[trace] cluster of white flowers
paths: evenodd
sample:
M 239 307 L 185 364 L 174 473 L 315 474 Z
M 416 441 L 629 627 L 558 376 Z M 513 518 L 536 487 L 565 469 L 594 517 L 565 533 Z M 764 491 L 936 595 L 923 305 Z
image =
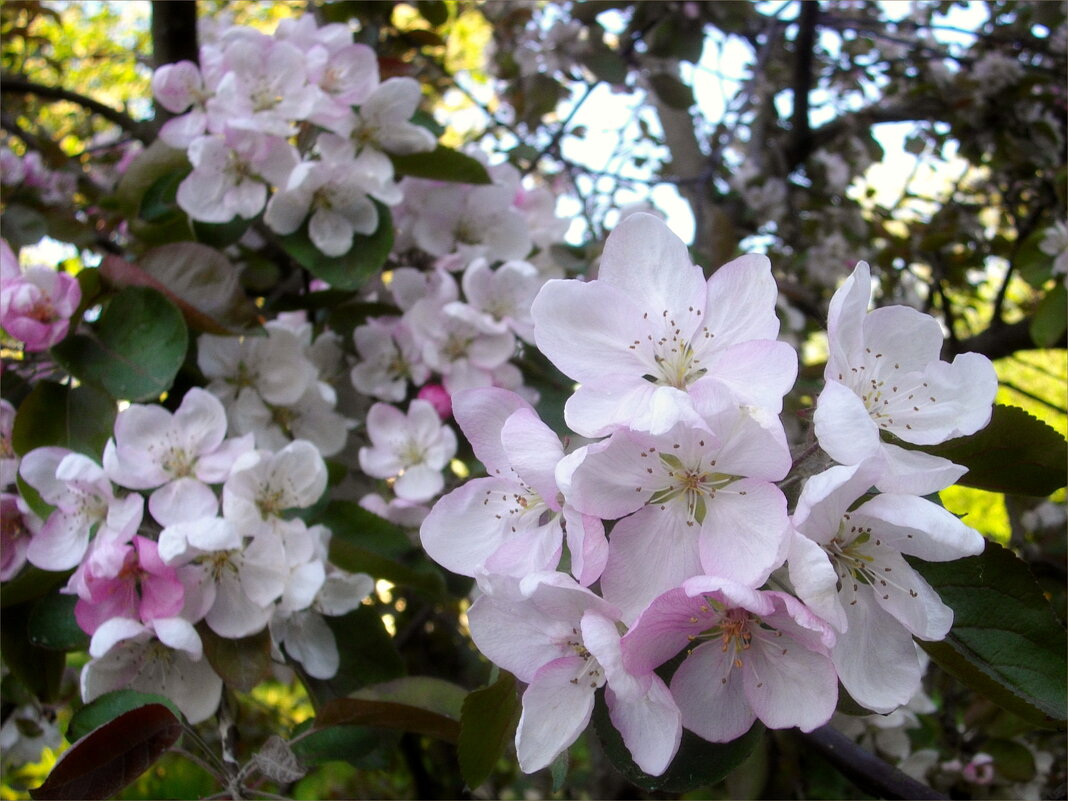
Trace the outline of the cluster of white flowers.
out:
M 945 561 L 982 551 L 982 536 L 924 497 L 953 483 L 965 470 L 943 459 L 884 442 L 882 431 L 919 446 L 974 432 L 988 422 L 997 381 L 988 359 L 967 353 L 950 364 L 938 360 L 942 336 L 935 320 L 907 307 L 887 307 L 868 313 L 872 284 L 863 262 L 833 297 L 829 315 L 830 356 L 814 417 L 817 445 L 838 464 L 807 478 L 793 512 L 777 483 L 796 476 L 779 413 L 797 372 L 796 353 L 777 338 L 776 287 L 767 258 L 745 255 L 705 278 L 682 244 L 656 216 L 638 213 L 625 218 L 607 239 L 597 281 L 555 280 L 544 285 L 532 305 L 535 345 L 579 386 L 565 406 L 566 422 L 586 443 L 570 453 L 524 399 L 501 388 L 473 389 L 454 396 L 455 417 L 489 475 L 469 481 L 437 502 L 421 527 L 421 541 L 432 558 L 454 572 L 475 577 L 480 592 L 468 614 L 473 640 L 484 654 L 527 684 L 516 740 L 520 765 L 529 772 L 550 764 L 588 726 L 597 689 L 604 686 L 609 715 L 639 768 L 655 776 L 668 769 L 685 728 L 714 743 L 739 738 L 758 719 L 770 727 L 810 730 L 827 722 L 837 705 L 839 681 L 856 701 L 875 712 L 887 713 L 910 701 L 919 688 L 922 661 L 912 638 L 940 640 L 949 630 L 953 613 L 902 556 Z M 685 657 L 667 684 L 655 670 L 677 656 Z
M 325 254 L 339 257 L 351 248 L 354 234 L 372 234 L 380 224 L 375 201 L 391 206 L 401 200 L 389 154 L 403 155 L 433 150 L 437 139 L 426 129 L 410 122 L 422 95 L 418 82 L 406 77 L 380 81 L 377 58 L 371 47 L 353 42 L 349 27 L 337 23 L 318 27 L 311 15 L 281 21 L 273 37 L 245 27 L 230 27 L 200 49 L 200 66 L 187 61 L 160 67 L 153 76 L 154 95 L 165 108 L 181 115 L 165 123 L 159 136 L 170 146 L 186 150 L 194 171 L 179 185 L 177 202 L 193 219 L 216 223 L 263 214 L 266 224 L 281 235 L 295 233 L 307 218 L 309 239 Z M 308 145 L 296 146 L 298 129 L 309 123 L 317 133 Z
M 228 638 L 248 637 L 269 627 L 276 650 L 282 648 L 312 676 L 328 679 L 340 663 L 336 642 L 321 615 L 341 615 L 355 608 L 374 588 L 370 576 L 345 573 L 326 562 L 329 530 L 283 514 L 286 510 L 309 507 L 324 493 L 327 477 L 325 464 L 315 445 L 298 439 L 277 451 L 255 448 L 252 434 L 228 439 L 225 407 L 211 392 L 193 387 L 173 413 L 158 405 L 131 405 L 119 413 L 100 465 L 86 455 L 53 446 L 31 450 L 20 460 L 19 474 L 53 510 L 43 522 L 22 505 L 18 532 L 5 531 L 5 577 L 22 566 L 7 564 L 9 534 L 16 540 L 19 557 L 46 571 L 74 570 L 65 591 L 77 595 L 74 618 L 90 637 L 90 660 L 80 675 L 85 702 L 123 686 L 169 696 L 192 723 L 208 718 L 218 706 L 222 682 L 204 658 L 202 638 L 194 626 L 201 620 L 217 635 Z

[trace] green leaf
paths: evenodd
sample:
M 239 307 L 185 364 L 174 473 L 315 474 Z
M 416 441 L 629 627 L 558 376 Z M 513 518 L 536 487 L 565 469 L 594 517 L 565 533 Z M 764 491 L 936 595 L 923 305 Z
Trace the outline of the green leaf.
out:
M 998 775 L 1009 782 L 1024 783 L 1031 781 L 1035 776 L 1036 768 L 1033 754 L 1028 748 L 1019 742 L 1006 739 L 985 739 L 981 745 L 981 750 L 993 757 L 995 770 Z
M 105 693 L 79 709 L 71 717 L 66 734 L 67 741 L 76 742 L 97 728 L 130 710 L 151 704 L 160 704 L 165 706 L 180 720 L 182 716 L 179 710 L 170 699 L 162 695 L 145 693 L 124 689 Z
M 627 75 L 627 65 L 617 52 L 605 46 L 594 46 L 581 57 L 581 62 L 598 80 L 613 84 L 621 84 L 625 82 Z
M 28 621 L 31 610 L 29 603 L 21 605 L 5 607 L 3 615 L 3 624 L 0 628 L 0 650 L 4 662 L 17 679 L 23 683 L 33 694 L 46 703 L 52 702 L 58 697 L 65 664 L 65 655 L 61 652 L 37 647 L 31 643 L 28 634 Z
M 1053 347 L 1063 335 L 1068 327 L 1068 290 L 1063 282 L 1059 281 L 1040 301 L 1030 322 L 1029 332 L 1034 343 L 1040 347 Z
M 334 500 L 327 505 L 318 521 L 330 529 L 335 537 L 340 536 L 347 542 L 353 545 L 365 548 L 377 554 L 394 559 L 399 559 L 413 550 L 412 543 L 402 529 L 389 521 L 365 509 L 354 501 Z
M 686 110 L 695 103 L 692 89 L 675 76 L 668 73 L 657 73 L 649 77 L 649 82 L 657 96 L 670 107 L 682 110 Z
M 381 751 L 388 749 L 395 744 L 399 734 L 388 733 L 380 729 L 366 726 L 344 724 L 329 727 L 307 733 L 293 743 L 292 748 L 294 752 L 303 763 L 310 766 L 332 761 L 344 761 L 360 768 L 373 769 L 382 767 Z
M 24 205 L 10 202 L 3 211 L 3 225 L 4 237 L 16 254 L 20 248 L 35 244 L 48 234 L 47 221 L 43 215 L 34 209 Z
M 491 184 L 492 180 L 485 167 L 481 162 L 460 152 L 439 144 L 433 151 L 416 153 L 405 155 L 389 155 L 397 175 L 444 181 L 482 185 Z
M 918 642 L 937 663 L 963 683 L 1009 711 L 1036 725 L 1064 728 L 1068 703 L 1065 654 L 1068 650 L 1068 638 L 1026 564 L 1008 550 L 988 540 L 983 554 L 943 564 L 909 560 L 954 612 L 954 625 L 945 640 L 938 642 Z
M 297 232 L 279 238 L 280 243 L 288 255 L 313 274 L 337 289 L 356 290 L 378 272 L 386 262 L 393 245 L 393 227 L 390 212 L 385 205 L 375 202 L 379 217 L 379 225 L 375 232 L 368 236 L 356 234 L 349 252 L 338 257 L 326 256 L 310 241 L 306 222 Z
M 28 637 L 33 645 L 58 651 L 84 650 L 88 648 L 89 636 L 78 626 L 74 613 L 77 596 L 61 593 L 57 591 L 44 596 L 33 605 L 28 621 Z
M 66 583 L 72 571 L 57 572 L 45 571 L 27 563 L 15 578 L 0 584 L 0 608 L 5 608 L 41 598 L 54 588 Z
M 995 405 L 990 425 L 975 434 L 950 440 L 939 445 L 919 446 L 901 443 L 906 447 L 946 458 L 970 469 L 957 483 L 961 485 L 997 492 L 1045 497 L 1065 485 L 1068 474 L 1068 461 L 1065 438 L 1049 426 L 1018 407 Z
M 434 677 L 422 676 L 405 676 L 394 680 L 365 687 L 351 694 L 353 698 L 401 703 L 436 713 L 456 721 L 461 719 L 462 707 L 468 692 L 462 687 L 454 683 Z
M 205 624 L 199 624 L 197 629 L 203 643 L 204 656 L 215 671 L 229 687 L 245 692 L 249 692 L 260 683 L 270 677 L 272 666 L 270 633 L 265 629 L 251 636 L 237 639 L 219 636 Z
M 416 7 L 420 14 L 425 19 L 433 26 L 437 27 L 445 24 L 448 20 L 449 16 L 447 4 L 441 0 L 417 0 Z
M 628 781 L 646 790 L 675 793 L 683 793 L 719 781 L 745 760 L 764 734 L 764 726 L 758 721 L 741 737 L 728 743 L 717 744 L 706 741 L 689 731 L 684 729 L 679 750 L 667 771 L 659 776 L 651 776 L 643 772 L 633 761 L 619 733 L 612 725 L 603 696 L 599 690 L 593 717 L 595 731 L 610 761 Z
M 102 386 L 113 398 L 135 401 L 154 400 L 170 387 L 185 358 L 188 339 L 186 326 L 177 307 L 156 290 L 140 287 L 129 287 L 118 293 L 109 303 L 92 335 L 79 334 L 69 337 L 50 351 L 57 362 L 80 380 Z
M 91 732 L 63 754 L 43 784 L 29 793 L 33 799 L 101 799 L 113 796 L 141 775 L 178 740 L 182 732 L 181 722 L 165 705 L 151 704 L 132 709 Z
M 99 461 L 107 440 L 112 434 L 117 408 L 115 402 L 106 392 L 92 385 L 82 385 L 74 388 L 50 382 L 40 382 L 19 406 L 12 431 L 12 447 L 20 456 L 38 447 L 59 446 L 88 455 Z
M 303 681 L 313 697 L 323 703 L 335 698 L 343 697 L 361 687 L 394 679 L 405 674 L 404 662 L 384 626 L 379 613 L 371 605 L 362 605 L 346 615 L 335 617 L 326 617 L 325 621 L 335 636 L 340 658 L 339 669 L 331 679 L 324 680 L 304 677 Z
M 499 679 L 488 687 L 469 693 L 463 703 L 458 748 L 458 757 L 461 773 L 468 787 L 476 788 L 488 779 L 494 767 L 514 735 L 520 709 L 515 680 L 511 674 L 502 671 Z

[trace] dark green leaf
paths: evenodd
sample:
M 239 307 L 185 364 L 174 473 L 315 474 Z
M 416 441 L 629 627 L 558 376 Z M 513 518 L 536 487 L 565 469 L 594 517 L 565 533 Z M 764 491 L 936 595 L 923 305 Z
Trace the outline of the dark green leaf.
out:
M 243 218 L 238 215 L 228 222 L 224 223 L 207 223 L 195 220 L 190 220 L 193 233 L 197 241 L 214 248 L 225 248 L 238 242 L 251 226 L 252 220 Z
M 516 681 L 510 673 L 502 672 L 500 678 L 490 686 L 470 693 L 463 702 L 458 749 L 458 756 L 461 773 L 469 788 L 475 788 L 486 781 L 514 734 L 520 709 L 516 691 Z
M 157 291 L 141 287 L 130 287 L 123 290 L 112 299 L 102 315 L 93 335 L 80 334 L 69 337 L 50 351 L 58 363 L 81 380 L 101 386 L 114 398 L 134 401 L 154 400 L 170 387 L 177 372 L 185 359 L 188 337 L 186 326 L 177 307 Z
M 310 240 L 306 223 L 295 233 L 278 238 L 280 243 L 288 255 L 313 274 L 337 289 L 356 290 L 378 272 L 386 262 L 393 245 L 393 226 L 388 207 L 375 202 L 380 221 L 375 233 L 368 236 L 355 234 L 351 249 L 342 256 L 332 257 L 322 253 Z
M 229 687 L 245 692 L 249 692 L 260 683 L 270 677 L 272 665 L 270 634 L 266 629 L 251 636 L 237 639 L 219 636 L 205 624 L 199 624 L 197 628 L 203 643 L 204 656 L 215 671 Z
M 620 55 L 606 46 L 592 48 L 581 57 L 581 63 L 598 79 L 607 83 L 618 84 L 625 82 L 627 75 L 627 67 Z
M 720 744 L 707 742 L 688 730 L 684 730 L 679 750 L 667 771 L 659 776 L 651 776 L 643 772 L 633 761 L 618 731 L 612 726 L 602 692 L 598 692 L 593 718 L 596 733 L 610 761 L 628 781 L 646 790 L 681 793 L 719 781 L 745 760 L 764 734 L 765 728 L 758 720 L 746 734 L 731 742 Z
M 953 629 L 942 642 L 919 642 L 938 664 L 968 686 L 1009 711 L 1039 726 L 1064 727 L 1067 703 L 1065 654 L 1068 650 L 1068 638 L 1026 564 L 1008 550 L 988 540 L 982 555 L 945 563 L 931 563 L 909 560 L 954 611 Z
M 982 742 L 981 750 L 992 757 L 996 773 L 1005 780 L 1016 783 L 1025 783 L 1031 781 L 1035 776 L 1036 768 L 1033 754 L 1028 748 L 1019 742 L 1006 739 L 987 739 Z
M 649 82 L 657 96 L 670 107 L 682 110 L 688 109 L 694 102 L 692 89 L 675 76 L 668 73 L 657 73 L 649 77 Z
M 66 651 L 88 649 L 89 637 L 78 625 L 74 615 L 74 607 L 78 599 L 75 595 L 66 594 L 56 591 L 45 596 L 36 602 L 31 611 L 28 622 L 28 636 L 33 645 L 53 650 Z
M 45 571 L 27 563 L 15 578 L 0 584 L 0 608 L 5 608 L 40 598 L 54 588 L 66 583 L 72 571 L 58 572 Z
M 1040 347 L 1053 347 L 1064 334 L 1068 324 L 1068 290 L 1063 282 L 1058 281 L 1039 303 L 1032 318 L 1029 329 L 1031 337 L 1035 344 Z
M 111 436 L 117 411 L 115 402 L 106 392 L 92 385 L 82 385 L 74 388 L 50 382 L 40 382 L 19 406 L 12 431 L 12 446 L 17 454 L 22 455 L 38 447 L 59 446 L 85 454 L 99 461 L 107 440 Z
M 319 521 L 330 529 L 335 537 L 341 536 L 347 543 L 365 548 L 377 554 L 398 560 L 413 549 L 412 543 L 402 529 L 383 518 L 365 509 L 352 501 L 336 500 L 330 502 L 323 511 Z
M 94 730 L 63 754 L 43 784 L 29 793 L 33 799 L 102 799 L 111 797 L 136 779 L 178 740 L 182 732 L 181 723 L 165 705 L 151 704 L 129 710 L 113 720 Z
M 183 214 L 176 203 L 176 195 L 178 186 L 185 177 L 185 172 L 177 171 L 162 176 L 155 180 L 147 189 L 142 197 L 138 216 L 147 222 L 154 223 L 166 222 Z
M 467 690 L 458 685 L 440 678 L 424 676 L 405 676 L 397 679 L 363 688 L 351 694 L 353 698 L 399 703 L 418 708 L 444 716 L 458 722 L 461 718 L 464 701 L 468 694 Z
M 905 445 L 911 448 L 946 458 L 970 469 L 957 484 L 997 492 L 1045 497 L 1065 485 L 1068 468 L 1065 439 L 1049 426 L 1018 407 L 995 405 L 990 425 L 975 434 L 950 440 L 939 445 L 925 446 Z
M 398 175 L 453 182 L 472 184 L 491 184 L 492 180 L 483 164 L 470 156 L 439 144 L 433 151 L 402 155 L 389 155 L 395 170 Z
M 171 700 L 162 695 L 143 693 L 131 690 L 116 690 L 100 696 L 74 713 L 68 725 L 66 735 L 67 741 L 74 742 L 84 737 L 94 730 L 130 710 L 152 704 L 161 704 L 167 707 L 177 719 L 181 720 L 181 713 Z
M 356 725 L 337 725 L 311 732 L 303 736 L 293 744 L 293 751 L 305 765 L 316 765 L 330 761 L 345 761 L 357 767 L 374 769 L 380 767 L 381 756 L 378 752 L 395 744 L 396 739 L 399 735 L 376 728 Z
M 335 676 L 327 680 L 305 677 L 304 681 L 310 693 L 321 702 L 344 696 L 363 686 L 387 681 L 405 675 L 404 662 L 382 622 L 380 615 L 372 606 L 363 605 L 344 616 L 324 618 L 335 636 L 340 658 L 339 668 Z

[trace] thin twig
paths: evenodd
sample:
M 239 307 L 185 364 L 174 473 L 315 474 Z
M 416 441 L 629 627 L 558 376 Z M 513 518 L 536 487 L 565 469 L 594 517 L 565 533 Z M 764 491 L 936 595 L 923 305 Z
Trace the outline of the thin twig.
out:
M 46 99 L 67 101 L 77 104 L 119 126 L 146 144 L 155 137 L 151 126 L 133 119 L 125 113 L 79 93 L 59 87 L 45 85 L 19 77 L 5 74 L 0 77 L 0 92 L 7 93 L 33 94 Z

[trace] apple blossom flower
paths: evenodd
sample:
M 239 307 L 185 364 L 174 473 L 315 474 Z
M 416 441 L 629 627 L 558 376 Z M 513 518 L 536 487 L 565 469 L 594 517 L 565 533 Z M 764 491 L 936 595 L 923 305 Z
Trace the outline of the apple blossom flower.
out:
M 1053 257 L 1053 264 L 1051 271 L 1054 276 L 1064 276 L 1068 281 L 1068 223 L 1059 220 L 1045 230 L 1042 240 L 1039 244 L 1039 249 L 1047 255 Z
M 825 371 L 826 384 L 817 401 L 814 419 L 816 436 L 823 450 L 839 463 L 852 465 L 877 455 L 886 462 L 887 470 L 880 479 L 879 489 L 926 495 L 955 481 L 965 471 L 946 460 L 881 441 L 883 430 L 906 442 L 922 445 L 938 444 L 952 438 L 975 433 L 989 422 L 998 379 L 988 358 L 976 353 L 958 354 L 951 364 L 939 360 L 944 335 L 935 319 L 907 306 L 889 306 L 866 311 L 872 293 L 869 266 L 861 261 L 832 298 L 828 314 L 829 357 Z
M 415 399 L 409 405 L 407 414 L 386 403 L 375 403 L 367 414 L 367 433 L 371 444 L 360 448 L 358 455 L 361 470 L 374 478 L 395 479 L 393 489 L 398 497 L 408 501 L 419 502 L 431 499 L 441 491 L 445 483 L 441 471 L 455 455 L 457 444 L 456 437 L 451 428 L 444 426 L 433 407 L 426 401 Z
M 27 550 L 33 537 L 40 529 L 43 523 L 20 496 L 4 491 L 0 496 L 0 581 L 7 581 L 17 575 L 27 561 Z
M 788 448 L 779 420 L 764 412 L 729 407 L 707 417 L 701 428 L 679 423 L 660 437 L 620 428 L 610 438 L 575 451 L 566 462 L 571 477 L 564 481 L 558 470 L 568 501 L 581 512 L 605 519 L 619 519 L 612 529 L 607 564 L 600 583 L 605 598 L 622 609 L 624 622 L 631 623 L 652 599 L 695 575 L 717 575 L 754 588 L 762 584 L 785 559 L 789 527 L 785 496 L 772 482 L 785 476 L 791 464 Z
M 481 388 L 460 393 L 453 398 L 456 420 L 490 475 L 470 480 L 438 501 L 419 529 L 424 550 L 439 564 L 461 575 L 473 576 L 482 569 L 519 578 L 531 572 L 553 569 L 559 561 L 566 522 L 573 571 L 582 584 L 592 583 L 601 573 L 608 550 L 600 520 L 583 516 L 571 508 L 563 506 L 554 472 L 564 453 L 558 436 L 541 421 L 529 404 L 513 392 L 497 388 Z
M 20 474 L 27 483 L 39 492 L 45 502 L 55 507 L 41 528 L 32 538 L 26 553 L 28 561 L 41 569 L 60 571 L 75 567 L 86 553 L 92 530 L 99 525 L 98 538 L 105 535 L 128 539 L 137 529 L 143 516 L 143 498 L 136 494 L 117 496 L 110 481 L 101 467 L 86 456 L 56 447 L 45 447 L 31 450 L 22 459 Z
M 619 611 L 562 572 L 535 572 L 518 581 L 487 580 L 488 592 L 478 598 L 467 613 L 474 642 L 489 659 L 528 684 L 522 698 L 523 709 L 516 733 L 516 749 L 522 771 L 530 773 L 546 766 L 575 741 L 591 720 L 596 689 L 608 684 L 605 695 L 611 719 L 636 763 L 647 773 L 658 776 L 669 766 L 681 740 L 680 713 L 661 679 L 650 668 L 636 672 L 625 665 L 616 624 Z
M 226 404 L 231 404 L 243 387 L 252 387 L 268 404 L 287 405 L 296 403 L 304 394 L 310 384 L 316 380 L 316 368 L 305 355 L 303 343 L 293 331 L 281 325 L 268 324 L 266 337 L 227 337 L 204 334 L 198 340 L 197 365 L 210 382 L 207 388 Z
M 908 701 L 919 687 L 923 667 L 912 640 L 914 636 L 927 641 L 945 638 L 954 615 L 922 577 L 904 560 L 903 553 L 930 561 L 947 561 L 981 553 L 984 543 L 983 537 L 941 506 L 917 496 L 885 492 L 860 503 L 879 476 L 879 463 L 870 461 L 856 466 L 836 466 L 806 480 L 793 517 L 795 531 L 788 556 L 789 576 L 798 597 L 840 633 L 830 654 L 843 685 L 857 702 L 877 712 L 889 712 Z
M 199 635 L 189 622 L 179 618 L 170 618 L 146 624 L 126 618 L 113 618 L 99 627 L 90 644 L 91 661 L 83 668 L 80 679 L 82 700 L 87 703 L 112 690 L 128 689 L 161 694 L 173 701 L 187 721 L 194 724 L 205 720 L 215 712 L 221 697 L 222 681 L 203 657 L 202 645 Z
M 225 409 L 216 396 L 195 386 L 187 392 L 177 410 L 173 413 L 157 404 L 132 404 L 118 414 L 115 424 L 114 435 L 106 444 L 103 459 L 104 469 L 110 479 L 121 486 L 138 490 L 152 489 L 181 478 L 192 477 L 206 484 L 217 484 L 225 481 L 238 457 L 252 450 L 252 437 L 226 440 L 227 419 Z
M 417 394 L 417 398 L 429 402 L 434 408 L 443 421 L 447 421 L 452 415 L 452 405 L 451 396 L 447 390 L 439 384 L 427 384 L 419 388 Z
M 507 261 L 495 269 L 490 269 L 488 260 L 480 258 L 471 262 L 463 273 L 462 284 L 467 303 L 485 316 L 485 330 L 489 333 L 501 333 L 509 329 L 525 341 L 533 343 L 533 324 L 530 314 L 530 308 L 534 298 L 544 282 L 538 270 L 531 263 L 515 260 Z
M 755 590 L 725 579 L 697 576 L 656 598 L 622 639 L 623 664 L 633 673 L 647 673 L 688 648 L 688 655 L 672 676 L 669 689 L 682 713 L 682 725 L 710 742 L 728 742 L 746 733 L 757 718 L 772 729 L 796 727 L 808 732 L 828 722 L 838 701 L 837 677 L 827 651 L 834 642 L 834 632 L 797 599 L 783 592 Z
M 360 104 L 351 129 L 341 134 L 349 137 L 356 146 L 357 151 L 376 150 L 402 155 L 433 150 L 437 143 L 433 134 L 425 128 L 409 121 L 416 111 L 422 95 L 419 83 L 410 77 L 392 77 L 383 82 Z
M 796 373 L 796 354 L 788 344 L 774 341 L 780 325 L 774 311 L 776 288 L 767 257 L 748 254 L 722 267 L 706 282 L 700 268 L 691 263 L 685 246 L 658 217 L 639 213 L 627 217 L 610 233 L 602 256 L 599 277 L 596 281 L 554 280 L 547 282 L 534 300 L 532 309 L 537 347 L 567 376 L 581 383 L 564 408 L 568 427 L 585 437 L 601 436 L 620 426 L 663 434 L 681 419 L 695 419 L 688 392 L 704 382 L 729 391 L 738 402 L 779 412 L 784 393 L 792 386 Z
M 430 377 L 430 370 L 422 362 L 421 351 L 410 329 L 401 318 L 371 318 L 368 322 L 355 328 L 353 335 L 359 359 L 351 371 L 350 376 L 353 386 L 361 392 L 384 401 L 401 402 L 407 397 L 409 381 L 417 386 L 423 384 Z
M 318 449 L 312 443 L 302 440 L 295 440 L 276 453 L 261 452 L 261 459 L 255 464 L 234 472 L 226 482 L 223 489 L 223 516 L 251 532 L 272 528 L 273 524 L 281 520 L 281 513 L 288 509 L 309 507 L 317 501 L 326 489 L 327 479 L 326 466 Z
M 198 137 L 207 133 L 208 119 L 205 106 L 214 91 L 206 86 L 198 65 L 190 61 L 180 61 L 175 63 L 160 65 L 154 72 L 152 78 L 152 92 L 157 101 L 164 108 L 178 116 L 166 121 L 160 130 L 160 138 L 173 148 L 185 149 Z
M 246 387 L 239 392 L 229 411 L 230 424 L 235 432 L 254 437 L 257 448 L 269 450 L 280 450 L 293 440 L 299 439 L 308 441 L 315 445 L 324 457 L 335 455 L 343 450 L 347 441 L 350 422 L 335 411 L 336 395 L 333 387 L 323 382 L 315 382 L 307 387 L 304 394 L 296 403 L 288 405 L 267 404 L 254 389 Z
M 78 281 L 67 273 L 41 266 L 32 266 L 23 271 L 19 268 L 17 258 L 6 241 L 0 239 L 0 263 L 4 268 L 0 272 L 0 326 L 11 336 L 22 341 L 27 351 L 43 351 L 65 338 L 69 330 L 71 319 L 81 300 L 81 290 Z
M 457 270 L 479 257 L 497 260 L 525 259 L 533 246 L 523 217 L 511 204 L 515 191 L 499 184 L 471 187 L 453 184 L 442 184 L 428 188 L 412 223 L 412 234 L 418 247 L 435 256 L 455 256 L 452 262 Z M 407 179 L 401 189 L 407 193 Z

